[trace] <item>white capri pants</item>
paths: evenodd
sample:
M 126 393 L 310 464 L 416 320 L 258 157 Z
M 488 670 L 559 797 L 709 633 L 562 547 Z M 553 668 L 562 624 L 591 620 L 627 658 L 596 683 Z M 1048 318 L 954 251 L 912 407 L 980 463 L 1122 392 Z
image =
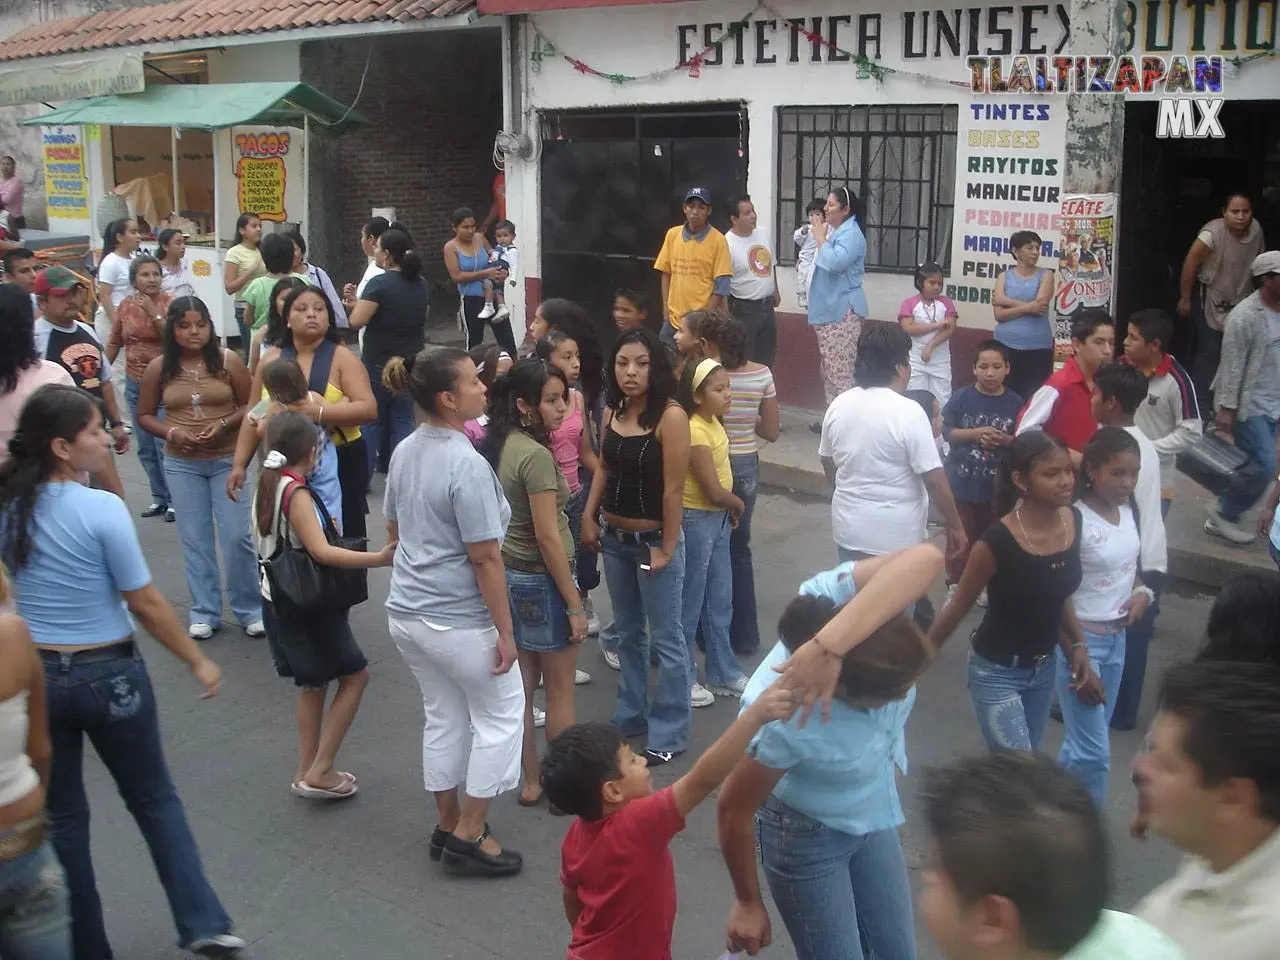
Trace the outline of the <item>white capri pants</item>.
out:
M 519 785 L 525 702 L 523 684 L 518 664 L 503 675 L 493 676 L 498 636 L 496 628 L 454 628 L 437 625 L 424 619 L 389 617 L 389 633 L 421 687 L 425 718 L 423 734 L 423 771 L 425 790 L 441 793 L 463 785 L 468 796 L 484 800 L 515 788 Z

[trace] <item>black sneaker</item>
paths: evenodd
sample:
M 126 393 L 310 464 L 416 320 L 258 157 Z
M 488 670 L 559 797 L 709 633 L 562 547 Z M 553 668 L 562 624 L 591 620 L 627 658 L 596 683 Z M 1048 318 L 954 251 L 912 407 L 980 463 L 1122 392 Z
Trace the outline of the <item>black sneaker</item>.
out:
M 152 518 L 166 514 L 171 509 L 167 504 L 153 503 L 140 513 L 140 517 L 145 518 Z
M 164 516 L 165 521 L 171 523 L 176 522 L 176 515 L 174 507 L 170 506 L 165 509 Z
M 675 752 L 657 751 L 650 749 L 645 749 L 644 754 L 648 767 L 662 766 L 670 762 L 680 755 L 683 751 Z

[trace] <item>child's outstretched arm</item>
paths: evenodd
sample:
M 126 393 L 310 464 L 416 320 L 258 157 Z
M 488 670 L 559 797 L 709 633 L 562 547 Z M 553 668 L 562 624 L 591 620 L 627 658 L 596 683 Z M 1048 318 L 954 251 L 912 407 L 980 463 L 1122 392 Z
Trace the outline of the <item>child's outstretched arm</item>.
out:
M 354 569 L 390 566 L 397 546 L 397 541 L 391 540 L 378 552 L 356 551 L 334 546 L 328 542 L 310 496 L 300 497 L 291 495 L 288 505 L 288 520 L 308 554 L 319 563 L 332 567 Z
M 680 815 L 685 818 L 719 786 L 742 758 L 750 741 L 763 725 L 771 721 L 789 719 L 794 711 L 794 701 L 790 692 L 780 683 L 775 683 L 760 695 L 698 759 L 689 773 L 680 778 L 672 787 L 673 799 Z

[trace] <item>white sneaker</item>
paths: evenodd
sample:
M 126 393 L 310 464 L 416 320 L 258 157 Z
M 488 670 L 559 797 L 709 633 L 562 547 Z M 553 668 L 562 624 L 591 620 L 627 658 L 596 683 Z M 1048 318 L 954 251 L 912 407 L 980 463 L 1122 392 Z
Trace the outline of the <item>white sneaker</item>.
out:
M 194 941 L 186 947 L 188 952 L 205 957 L 221 958 L 232 957 L 247 947 L 247 943 L 240 938 L 228 933 L 224 933 Z
M 509 318 L 510 314 L 508 309 L 505 303 L 499 307 L 493 315 L 493 319 L 500 321 Z
M 533 721 L 534 728 L 541 728 L 545 727 L 546 721 L 546 715 L 545 711 L 534 705 L 532 709 Z
M 487 320 L 494 317 L 496 311 L 492 303 L 486 303 L 485 305 L 478 315 L 478 319 Z
M 191 638 L 197 640 L 206 640 L 212 637 L 215 628 L 210 624 L 206 623 L 192 623 L 188 629 L 188 633 Z
M 695 681 L 691 688 L 691 708 L 698 708 L 708 707 L 714 704 L 715 700 L 715 696 L 708 688 Z
M 251 638 L 260 638 L 266 635 L 265 623 L 261 620 L 255 620 L 244 626 L 245 634 Z
M 985 587 L 978 597 L 976 602 L 978 607 L 985 608 L 988 606 L 988 597 L 987 590 Z
M 1256 539 L 1254 535 L 1237 524 L 1227 520 L 1222 516 L 1218 504 L 1210 505 L 1204 526 L 1205 532 L 1217 536 L 1234 544 L 1239 545 L 1251 544 Z
M 590 683 L 591 679 L 591 673 L 581 669 L 576 669 L 574 679 L 575 685 L 584 685 Z
M 619 655 L 616 652 L 602 651 L 605 662 L 612 670 L 617 671 L 621 670 Z
M 748 685 L 748 676 L 741 675 L 726 684 L 714 684 L 709 687 L 711 693 L 717 696 L 724 696 L 736 698 L 741 698 Z

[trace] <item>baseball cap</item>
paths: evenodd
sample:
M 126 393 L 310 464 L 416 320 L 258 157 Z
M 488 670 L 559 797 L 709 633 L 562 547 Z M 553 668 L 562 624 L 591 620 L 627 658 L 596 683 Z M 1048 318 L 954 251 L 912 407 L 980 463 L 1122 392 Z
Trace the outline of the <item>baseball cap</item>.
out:
M 83 286 L 82 280 L 70 270 L 61 266 L 53 265 L 38 273 L 34 282 L 34 290 L 37 295 L 50 296 L 64 296 L 71 293 L 76 287 Z
M 1265 276 L 1269 274 L 1280 274 L 1280 251 L 1268 251 L 1259 255 L 1253 260 L 1251 270 L 1252 276 L 1256 278 Z
M 706 187 L 700 186 L 696 186 L 689 189 L 685 195 L 683 202 L 687 203 L 691 200 L 697 199 L 710 206 L 711 204 L 711 196 L 710 192 Z

